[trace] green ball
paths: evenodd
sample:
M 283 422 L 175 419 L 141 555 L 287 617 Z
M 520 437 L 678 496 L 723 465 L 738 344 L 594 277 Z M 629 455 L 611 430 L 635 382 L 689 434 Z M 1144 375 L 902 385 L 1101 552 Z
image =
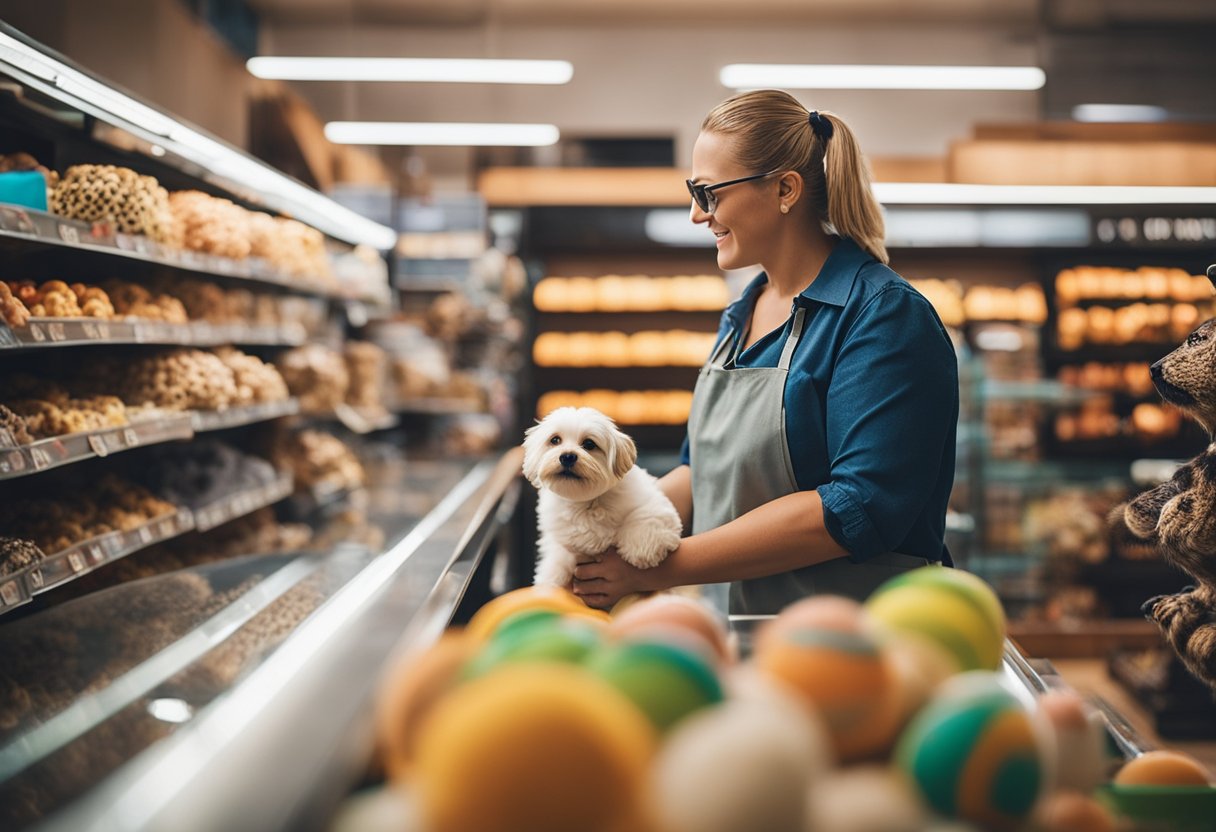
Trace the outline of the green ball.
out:
M 491 640 L 515 637 L 525 630 L 539 626 L 551 626 L 563 620 L 563 616 L 557 611 L 545 609 L 528 609 L 511 615 L 505 618 L 491 634 Z
M 604 679 L 631 699 L 660 731 L 666 731 L 686 716 L 702 708 L 723 701 L 723 691 L 719 680 L 710 664 L 699 655 L 671 644 L 654 642 L 631 642 L 617 644 L 598 651 L 587 659 L 586 666 L 590 672 Z
M 535 620 L 530 622 L 520 621 L 505 632 L 505 625 L 493 638 L 464 668 L 461 675 L 465 680 L 480 677 L 504 665 L 524 663 L 556 663 L 579 664 L 601 644 L 601 637 L 599 629 L 572 619 L 558 617 L 551 621 Z
M 1046 786 L 1043 752 L 1032 718 L 995 673 L 975 671 L 955 677 L 940 688 L 934 700 L 914 718 L 900 738 L 895 753 L 896 764 L 915 781 L 927 803 L 944 816 L 962 819 L 991 830 L 1013 830 L 1022 826 Z

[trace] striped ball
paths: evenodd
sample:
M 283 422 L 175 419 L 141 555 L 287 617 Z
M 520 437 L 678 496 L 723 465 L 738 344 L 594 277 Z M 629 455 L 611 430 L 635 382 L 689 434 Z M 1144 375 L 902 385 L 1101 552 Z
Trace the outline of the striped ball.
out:
M 936 699 L 915 717 L 898 740 L 895 756 L 897 765 L 912 778 L 931 807 L 947 817 L 963 819 L 985 829 L 1002 830 L 1019 828 L 1047 787 L 1041 742 L 1030 714 L 994 673 L 979 671 L 958 676 L 941 686 Z
M 770 631 L 756 651 L 756 664 L 763 673 L 784 683 L 802 696 L 823 717 L 839 759 L 847 761 L 861 759 L 886 751 L 894 738 L 899 714 L 898 679 L 887 657 L 873 637 L 860 626 L 856 629 L 803 628 Z
M 914 633 L 938 643 L 953 657 L 960 671 L 983 669 L 996 670 L 1000 665 L 1005 635 L 1005 614 L 997 596 L 984 581 L 972 574 L 953 568 L 931 566 L 907 572 L 884 583 L 868 598 L 866 608 L 872 619 L 888 630 Z

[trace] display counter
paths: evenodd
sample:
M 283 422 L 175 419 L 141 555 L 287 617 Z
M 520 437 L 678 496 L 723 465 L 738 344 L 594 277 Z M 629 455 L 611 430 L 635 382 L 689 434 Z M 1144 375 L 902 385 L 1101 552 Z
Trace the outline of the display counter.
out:
M 334 805 L 364 771 L 370 747 L 369 706 L 381 673 L 403 650 L 432 642 L 451 621 L 478 567 L 489 562 L 497 536 L 513 513 L 521 483 L 518 451 L 494 460 L 410 460 L 403 477 L 369 489 L 369 521 L 385 529 L 388 544 L 382 552 L 347 543 L 327 552 L 251 556 L 203 565 L 112 587 L 8 622 L 0 630 L 2 701 L 0 724 L 0 827 L 18 829 L 43 819 L 45 829 L 297 829 L 322 824 Z

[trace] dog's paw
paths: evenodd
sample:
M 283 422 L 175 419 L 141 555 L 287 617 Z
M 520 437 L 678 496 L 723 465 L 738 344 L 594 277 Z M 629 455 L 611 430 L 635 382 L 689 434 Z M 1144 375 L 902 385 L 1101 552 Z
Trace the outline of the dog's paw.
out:
M 638 525 L 625 528 L 618 537 L 616 546 L 623 560 L 637 568 L 650 568 L 659 564 L 673 551 L 679 546 L 679 535 L 664 527 L 653 524 Z
M 1140 610 L 1143 616 L 1149 620 L 1154 620 L 1154 612 L 1159 602 L 1169 597 L 1168 595 L 1158 595 L 1149 599 L 1141 605 Z
M 552 559 L 543 560 L 538 564 L 534 574 L 534 585 L 541 586 L 552 586 L 562 588 L 568 587 L 573 577 L 573 567 L 563 563 L 559 563 Z

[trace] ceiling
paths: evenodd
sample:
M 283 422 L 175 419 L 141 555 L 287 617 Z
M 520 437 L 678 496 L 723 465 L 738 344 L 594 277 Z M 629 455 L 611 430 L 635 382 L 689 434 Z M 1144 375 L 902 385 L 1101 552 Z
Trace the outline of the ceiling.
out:
M 1187 23 L 1216 23 L 1216 2 L 1209 0 L 960 0 L 728 0 L 469 0 L 245 0 L 264 20 L 273 23 L 377 23 L 407 25 L 473 25 L 491 22 L 536 24 L 541 23 L 680 21 L 701 25 L 723 22 L 865 22 L 883 24 L 904 22 L 945 23 L 1032 23 L 1043 20 L 1055 25 L 1076 26 Z

